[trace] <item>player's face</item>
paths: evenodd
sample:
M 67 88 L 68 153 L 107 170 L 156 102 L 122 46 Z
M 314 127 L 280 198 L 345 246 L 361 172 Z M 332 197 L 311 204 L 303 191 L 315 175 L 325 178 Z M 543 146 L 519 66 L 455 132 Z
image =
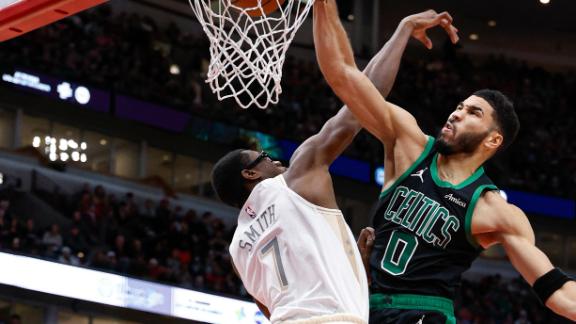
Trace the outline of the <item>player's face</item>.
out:
M 266 151 L 259 152 L 250 150 L 251 151 L 244 151 L 248 154 L 250 162 L 246 165 L 245 169 L 252 170 L 261 174 L 261 180 L 274 177 L 286 171 L 286 167 L 284 167 L 280 161 L 276 161 L 271 158 Z
M 439 152 L 445 155 L 460 153 L 474 153 L 487 137 L 494 129 L 493 109 L 487 101 L 480 97 L 472 95 L 464 101 L 458 104 L 455 111 L 449 117 L 447 122 L 441 130 L 437 138 Z

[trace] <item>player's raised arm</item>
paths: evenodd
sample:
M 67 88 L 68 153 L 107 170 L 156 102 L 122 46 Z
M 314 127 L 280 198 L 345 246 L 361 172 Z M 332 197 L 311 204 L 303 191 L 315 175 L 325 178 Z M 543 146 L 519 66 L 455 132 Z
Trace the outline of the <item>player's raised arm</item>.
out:
M 494 228 L 492 233 L 478 235 L 480 243 L 485 247 L 496 243 L 502 244 L 511 262 L 524 278 L 532 287 L 543 303 L 554 312 L 576 322 L 576 282 L 558 269 L 554 267 L 547 256 L 535 246 L 534 232 L 524 212 L 517 207 L 506 202 L 495 193 L 488 193 L 479 202 L 478 209 L 482 215 L 491 215 L 500 221 L 491 223 Z M 473 227 L 479 223 L 481 227 L 482 220 L 473 220 Z
M 390 93 L 398 72 L 403 53 L 411 36 L 420 41 L 430 49 L 432 45 L 426 34 L 426 30 L 442 25 L 453 42 L 458 41 L 457 29 L 449 23 L 450 15 L 446 12 L 438 14 L 433 9 L 405 17 L 399 24 L 396 30 L 390 39 L 370 61 L 363 72 L 371 81 L 384 98 Z M 337 114 L 328 120 L 319 132 L 304 143 L 292 157 L 300 159 L 305 157 L 311 160 L 309 165 L 313 163 L 320 166 L 329 165 L 347 148 L 362 126 L 345 105 Z
M 386 145 L 394 145 L 399 137 L 408 138 L 423 147 L 426 142 L 426 138 L 411 115 L 404 110 L 385 101 L 379 92 L 367 77 L 359 71 L 355 64 L 353 52 L 345 31 L 339 19 L 336 5 L 334 0 L 316 1 L 314 8 L 314 39 L 320 68 L 327 81 L 333 90 L 348 107 L 366 129 L 378 138 Z

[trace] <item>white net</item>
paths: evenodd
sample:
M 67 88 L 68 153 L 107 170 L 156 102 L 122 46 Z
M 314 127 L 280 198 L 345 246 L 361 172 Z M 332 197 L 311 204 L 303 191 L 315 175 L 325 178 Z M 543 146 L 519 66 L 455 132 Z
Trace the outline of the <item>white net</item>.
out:
M 192 9 L 201 24 L 210 41 L 210 51 L 211 59 L 206 81 L 220 101 L 233 97 L 242 108 L 247 108 L 253 104 L 264 110 L 269 104 L 277 104 L 282 90 L 281 85 L 282 69 L 287 51 L 296 33 L 312 7 L 314 0 L 189 0 Z

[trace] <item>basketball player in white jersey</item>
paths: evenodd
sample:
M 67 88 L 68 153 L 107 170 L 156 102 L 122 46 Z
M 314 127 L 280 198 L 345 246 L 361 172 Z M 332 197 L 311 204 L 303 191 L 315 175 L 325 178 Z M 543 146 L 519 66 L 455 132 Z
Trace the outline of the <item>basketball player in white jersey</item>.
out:
M 361 127 L 345 106 L 336 115 L 328 120 L 319 133 L 306 140 L 293 154 L 288 168 L 273 160 L 264 152 L 245 150 L 232 151 L 218 161 L 212 172 L 212 182 L 217 195 L 227 204 L 240 208 L 238 226 L 230 246 L 230 251 L 235 268 L 246 288 L 272 323 L 368 323 L 368 290 L 366 273 L 352 235 L 336 202 L 328 166 L 346 149 Z M 451 24 L 451 17 L 446 13 L 438 14 L 430 10 L 404 19 L 391 39 L 368 65 L 365 72 L 384 96 L 388 94 L 397 73 L 401 56 L 411 35 L 430 48 L 431 44 L 425 33 L 427 29 L 441 24 L 454 43 L 458 40 L 457 31 Z

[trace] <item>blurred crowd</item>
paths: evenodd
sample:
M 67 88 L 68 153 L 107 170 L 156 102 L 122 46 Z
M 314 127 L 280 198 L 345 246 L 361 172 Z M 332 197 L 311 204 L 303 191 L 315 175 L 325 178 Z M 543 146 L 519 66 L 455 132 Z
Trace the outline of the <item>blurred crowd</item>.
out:
M 288 57 L 285 64 L 281 101 L 277 106 L 266 110 L 255 109 L 243 110 L 236 107 L 233 100 L 218 102 L 203 81 L 209 56 L 207 40 L 199 34 L 181 30 L 175 23 L 161 25 L 152 18 L 133 13 L 115 13 L 107 5 L 41 29 L 19 38 L 0 44 L 0 64 L 27 67 L 40 71 L 87 82 L 121 93 L 185 110 L 210 119 L 264 132 L 283 138 L 302 140 L 318 131 L 326 120 L 340 108 L 341 104 L 326 85 L 313 59 L 305 60 Z M 407 55 L 389 99 L 412 112 L 426 132 L 434 136 L 457 104 L 475 90 L 488 87 L 501 90 L 514 100 L 522 125 L 519 137 L 509 151 L 499 156 L 489 165 L 488 172 L 500 186 L 567 197 L 576 196 L 576 177 L 564 175 L 576 173 L 576 145 L 571 144 L 576 135 L 576 115 L 570 112 L 576 101 L 571 93 L 576 87 L 576 74 L 572 71 L 553 73 L 510 58 L 496 57 L 473 58 L 463 53 L 461 49 L 446 43 L 441 50 L 423 55 Z M 362 132 L 346 154 L 375 163 L 383 162 L 383 150 L 377 140 Z
M 542 323 L 570 323 L 572 322 L 556 315 L 542 305 L 526 282 L 520 278 L 513 280 L 503 280 L 499 275 L 488 275 L 475 282 L 464 281 L 459 295 L 455 303 L 455 313 L 459 324 L 519 324 Z
M 47 228 L 37 228 L 34 219 L 22 217 L 14 212 L 9 199 L 0 199 L 0 250 L 46 259 L 76 266 L 83 266 L 188 288 L 240 296 L 246 296 L 240 282 L 232 271 L 228 247 L 232 232 L 221 219 L 206 211 L 200 215 L 194 210 L 184 210 L 178 206 L 172 206 L 168 198 L 157 201 L 147 200 L 141 205 L 136 205 L 132 192 L 120 197 L 107 193 L 101 185 L 91 189 L 87 184 L 84 189 L 72 196 L 66 196 L 56 192 L 40 194 L 43 199 L 68 218 L 66 222 L 53 223 Z

